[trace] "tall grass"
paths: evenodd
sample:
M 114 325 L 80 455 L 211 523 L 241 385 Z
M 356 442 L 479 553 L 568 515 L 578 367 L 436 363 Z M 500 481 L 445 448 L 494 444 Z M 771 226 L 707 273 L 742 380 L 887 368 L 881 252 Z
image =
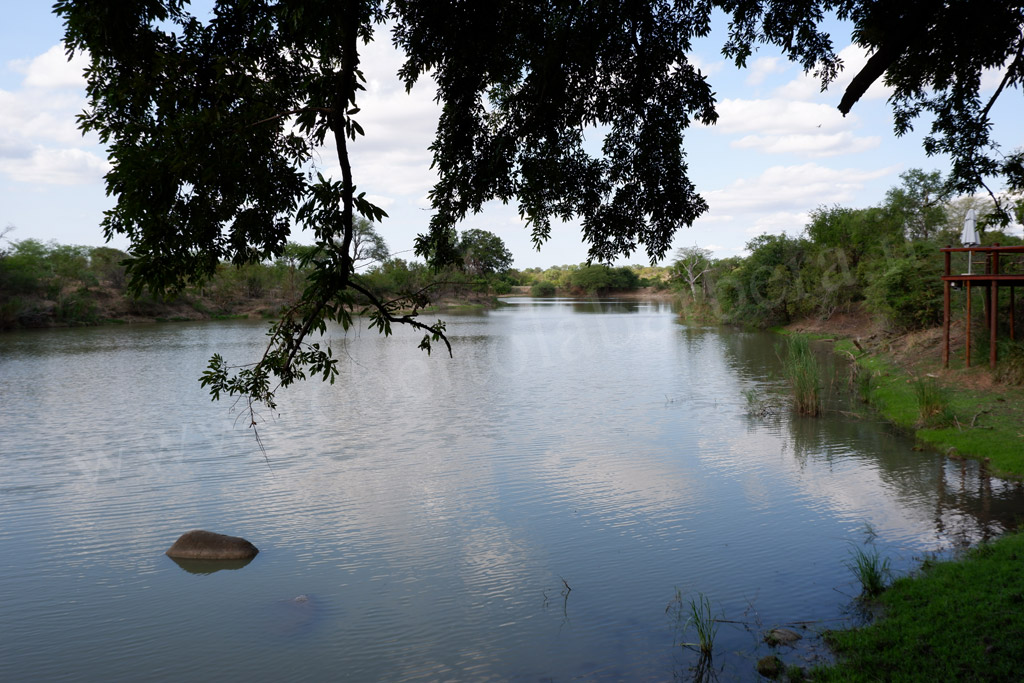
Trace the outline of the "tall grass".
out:
M 862 587 L 861 597 L 874 598 L 881 594 L 886 588 L 891 577 L 890 562 L 888 558 L 882 559 L 879 552 L 874 546 L 869 549 L 854 545 L 851 549 L 851 559 L 846 564 L 858 580 Z
M 947 391 L 933 379 L 917 378 L 914 383 L 914 392 L 918 406 L 919 425 L 936 427 L 949 423 L 952 419 L 949 396 Z
M 857 394 L 861 401 L 869 404 L 875 384 L 875 376 L 873 371 L 867 368 L 855 364 L 854 382 L 856 387 Z
M 680 643 L 684 647 L 698 649 L 702 656 L 707 657 L 711 656 L 719 625 L 718 621 L 712 610 L 710 599 L 704 593 L 699 593 L 696 598 L 692 597 L 688 598 L 684 608 L 684 600 L 681 593 L 677 588 L 674 600 L 666 608 L 666 612 L 671 612 L 678 626 L 681 622 L 681 628 L 686 638 L 693 629 L 696 635 L 696 641 Z
M 1024 385 L 1024 343 L 1019 340 L 1000 339 L 998 343 L 998 363 L 995 377 L 999 381 L 1014 385 Z
M 783 360 L 784 370 L 792 390 L 794 398 L 794 407 L 800 415 L 816 416 L 821 413 L 821 387 L 820 368 L 810 348 L 808 337 L 801 335 L 794 335 L 789 338 L 786 355 Z

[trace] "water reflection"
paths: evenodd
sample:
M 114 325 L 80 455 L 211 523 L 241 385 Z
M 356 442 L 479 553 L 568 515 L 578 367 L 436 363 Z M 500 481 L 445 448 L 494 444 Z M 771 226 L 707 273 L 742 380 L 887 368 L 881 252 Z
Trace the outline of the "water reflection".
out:
M 826 386 L 826 412 L 833 417 L 822 419 L 791 416 L 774 420 L 774 427 L 787 430 L 784 447 L 800 469 L 809 495 L 825 496 L 830 507 L 864 517 L 873 527 L 887 529 L 893 541 L 910 542 L 926 539 L 936 547 L 963 546 L 993 538 L 1017 526 L 1024 503 L 1024 486 L 993 479 L 980 462 L 949 460 L 908 447 L 908 439 L 858 404 L 845 380 L 847 371 L 842 362 L 838 364 L 826 342 L 817 348 Z M 766 363 L 765 348 L 770 345 L 754 335 L 725 336 L 724 351 L 733 358 L 731 366 L 738 369 L 755 357 Z M 767 426 L 763 418 L 747 415 L 747 430 L 757 434 Z M 756 390 L 763 393 L 786 393 L 782 382 L 766 382 Z
M 191 574 L 206 575 L 225 570 L 237 570 L 245 567 L 251 562 L 253 558 L 249 558 L 241 560 L 206 560 L 175 558 L 170 558 L 178 567 Z
M 212 404 L 196 380 L 214 350 L 238 364 L 256 357 L 265 339 L 262 322 L 190 323 L 0 337 L 0 492 L 0 556 L 13 559 L 0 568 L 5 644 L 14 655 L 0 659 L 0 679 L 47 678 L 227 677 L 323 680 L 339 672 L 358 680 L 555 678 L 666 679 L 698 663 L 684 656 L 666 621 L 665 606 L 677 591 L 706 594 L 728 619 L 763 624 L 842 619 L 852 579 L 844 566 L 848 544 L 874 525 L 880 547 L 910 562 L 914 554 L 999 533 L 1024 509 L 1020 487 L 991 479 L 976 465 L 913 451 L 913 443 L 870 419 L 855 419 L 834 410 L 820 420 L 751 418 L 742 392 L 780 392 L 775 336 L 682 326 L 662 303 L 520 299 L 483 315 L 447 315 L 456 358 L 417 351 L 418 334 L 398 328 L 390 340 L 365 331 L 330 330 L 341 372 L 335 386 L 312 382 L 288 390 L 262 427 L 269 463 L 224 404 Z M 215 528 L 253 539 L 263 552 L 245 571 L 213 571 L 200 580 L 168 563 L 162 552 L 182 528 Z M 756 680 L 757 627 L 722 628 L 712 670 L 724 680 Z M 286 648 L 270 624 L 288 622 Z M 67 644 L 43 658 L 39 643 Z M 288 602 L 295 596 L 316 596 L 309 604 Z M 226 663 L 225 647 L 239 655 Z

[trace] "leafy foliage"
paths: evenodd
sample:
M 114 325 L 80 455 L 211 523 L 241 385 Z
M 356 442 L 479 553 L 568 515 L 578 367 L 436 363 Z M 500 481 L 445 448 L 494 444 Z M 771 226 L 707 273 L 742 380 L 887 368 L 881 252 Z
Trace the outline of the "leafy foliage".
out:
M 512 254 L 506 247 L 500 237 L 488 231 L 477 229 L 470 229 L 462 233 L 458 243 L 458 250 L 461 256 L 463 268 L 469 273 L 477 275 L 486 275 L 507 271 L 512 265 Z
M 929 245 L 917 243 L 909 246 L 905 255 L 880 263 L 870 285 L 866 291 L 868 304 L 874 310 L 886 316 L 893 327 L 899 330 L 919 329 L 937 324 L 942 320 L 943 306 L 941 272 L 941 263 L 934 248 Z
M 591 294 L 610 291 L 636 289 L 639 284 L 639 278 L 633 270 L 627 267 L 614 268 L 605 264 L 584 265 L 570 273 L 566 284 L 570 287 Z
M 936 236 L 939 230 L 946 223 L 945 204 L 949 198 L 949 192 L 943 183 L 940 172 L 936 171 L 926 173 L 919 169 L 912 169 L 901 174 L 904 185 L 890 189 L 886 196 L 886 203 L 889 210 L 902 225 L 908 239 L 930 239 Z

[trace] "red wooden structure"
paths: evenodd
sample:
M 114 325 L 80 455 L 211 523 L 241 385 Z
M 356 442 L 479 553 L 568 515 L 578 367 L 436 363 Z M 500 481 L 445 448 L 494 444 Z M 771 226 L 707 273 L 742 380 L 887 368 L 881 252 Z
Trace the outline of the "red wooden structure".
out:
M 1000 246 L 996 244 L 989 246 L 963 247 L 947 247 L 941 249 L 945 256 L 944 280 L 944 312 L 943 327 L 944 331 L 943 364 L 948 368 L 950 348 L 951 290 L 954 283 L 966 288 L 966 336 L 965 363 L 970 367 L 971 333 L 971 296 L 972 286 L 979 286 L 985 290 L 985 310 L 990 342 L 990 367 L 994 368 L 997 360 L 996 343 L 998 296 L 1000 286 L 1010 286 L 1009 311 L 1009 333 L 1011 339 L 1015 339 L 1015 286 L 1024 284 L 1024 272 L 1003 273 L 1000 269 L 1000 256 L 1024 255 L 1024 246 Z M 951 274 L 951 254 L 955 252 L 966 252 L 971 260 L 977 253 L 984 254 L 984 272 L 977 274 Z

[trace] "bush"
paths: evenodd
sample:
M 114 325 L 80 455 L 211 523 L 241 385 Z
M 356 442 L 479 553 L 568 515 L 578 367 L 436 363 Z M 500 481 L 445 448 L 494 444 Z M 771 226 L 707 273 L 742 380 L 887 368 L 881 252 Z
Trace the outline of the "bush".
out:
M 86 291 L 81 291 L 61 298 L 55 310 L 55 316 L 57 320 L 71 325 L 84 325 L 97 324 L 99 319 L 96 302 L 90 297 Z
M 549 281 L 540 281 L 533 284 L 530 289 L 531 296 L 545 298 L 555 296 L 556 290 L 555 284 Z
M 603 291 L 629 290 L 636 289 L 639 285 L 639 277 L 633 270 L 628 267 L 613 268 L 603 264 L 595 264 L 591 265 L 585 265 L 570 273 L 567 285 L 591 294 Z
M 942 259 L 931 244 L 914 244 L 908 257 L 894 259 L 882 265 L 867 290 L 866 302 L 870 311 L 885 315 L 893 326 L 899 330 L 920 329 L 941 323 L 943 314 L 943 287 L 941 279 Z

